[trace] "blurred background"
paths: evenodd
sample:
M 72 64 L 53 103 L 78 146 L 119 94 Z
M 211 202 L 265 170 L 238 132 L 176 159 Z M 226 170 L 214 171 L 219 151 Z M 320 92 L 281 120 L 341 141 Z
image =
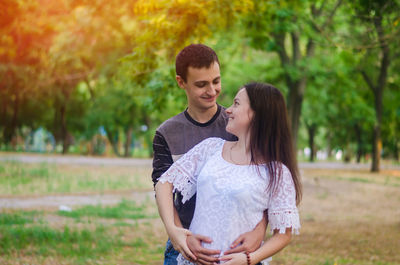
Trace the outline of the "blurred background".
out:
M 0 0 L 0 264 L 162 264 L 167 235 L 157 212 L 151 178 L 152 139 L 156 128 L 166 119 L 183 111 L 186 106 L 185 93 L 175 83 L 175 55 L 184 47 L 192 43 L 204 43 L 216 51 L 220 59 L 223 91 L 219 99 L 220 105 L 229 106 L 238 89 L 248 81 L 270 82 L 284 93 L 299 158 L 304 194 L 300 209 L 302 229 L 289 246 L 273 257 L 272 265 L 400 265 L 400 234 L 400 0 L 374 0 L 297 0 L 267 1 L 245 0 Z
M 155 128 L 164 120 L 182 111 L 185 107 L 185 96 L 175 83 L 174 60 L 177 52 L 190 43 L 204 43 L 215 49 L 221 62 L 223 93 L 219 100 L 220 104 L 228 106 L 239 87 L 250 80 L 272 83 L 285 93 L 294 137 L 301 157 L 312 161 L 316 159 L 334 159 L 370 162 L 373 170 L 379 170 L 380 157 L 399 161 L 400 132 L 400 5 L 399 1 L 374 1 L 370 0 L 346 1 L 246 1 L 216 0 L 209 1 L 93 0 L 32 0 L 2 0 L 0 7 L 0 149 L 5 151 L 72 153 L 92 155 L 148 157 L 152 156 L 151 143 Z

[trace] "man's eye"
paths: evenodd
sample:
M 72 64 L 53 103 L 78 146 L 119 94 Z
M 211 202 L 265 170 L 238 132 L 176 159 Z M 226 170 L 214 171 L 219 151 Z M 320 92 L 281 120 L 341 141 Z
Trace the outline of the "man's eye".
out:
M 213 83 L 216 84 L 220 83 L 220 80 L 214 80 Z
M 200 88 L 204 87 L 206 84 L 204 83 L 197 83 L 196 86 Z

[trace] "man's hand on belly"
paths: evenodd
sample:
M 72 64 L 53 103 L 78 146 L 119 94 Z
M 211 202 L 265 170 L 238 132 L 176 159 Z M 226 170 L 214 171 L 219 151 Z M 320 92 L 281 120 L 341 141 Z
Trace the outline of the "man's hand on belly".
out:
M 193 234 L 187 237 L 187 244 L 191 252 L 197 257 L 196 264 L 209 265 L 211 265 L 219 261 L 217 256 L 215 255 L 219 255 L 221 251 L 219 250 L 214 250 L 208 249 L 203 247 L 201 243 L 203 242 L 207 243 L 211 243 L 212 239 L 208 237 L 196 234 Z
M 228 254 L 244 252 L 248 251 L 249 252 L 253 252 L 259 248 L 260 247 L 265 236 L 266 228 L 268 224 L 267 215 L 264 215 L 264 217 L 256 226 L 253 230 L 245 233 L 241 235 L 232 243 L 231 248 L 230 250 L 224 252 L 224 255 L 228 255 Z

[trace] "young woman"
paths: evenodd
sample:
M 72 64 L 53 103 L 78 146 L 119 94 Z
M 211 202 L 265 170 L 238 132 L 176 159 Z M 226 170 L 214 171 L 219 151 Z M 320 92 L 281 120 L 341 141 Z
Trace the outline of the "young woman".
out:
M 208 248 L 221 251 L 219 257 L 221 263 L 230 264 L 255 264 L 273 255 L 282 249 L 290 242 L 292 233 L 298 233 L 300 226 L 298 211 L 296 206 L 301 200 L 301 186 L 289 128 L 284 98 L 278 89 L 269 84 L 251 83 L 240 89 L 235 98 L 232 106 L 226 110 L 229 119 L 226 130 L 238 137 L 238 141 L 231 142 L 218 138 L 208 138 L 197 145 L 172 165 L 160 178 L 156 186 L 156 198 L 160 214 L 173 245 L 181 254 L 178 258 L 178 264 L 189 264 L 196 259 L 186 245 L 186 236 L 192 233 L 205 235 L 212 239 L 212 243 L 203 243 Z M 234 239 L 246 232 L 252 230 L 263 217 L 264 212 L 267 212 L 272 236 L 257 250 L 251 253 L 224 254 L 230 247 Z M 192 222 L 189 230 L 183 229 L 179 223 L 173 216 L 173 194 L 175 190 L 181 191 L 183 203 L 197 193 L 197 202 Z

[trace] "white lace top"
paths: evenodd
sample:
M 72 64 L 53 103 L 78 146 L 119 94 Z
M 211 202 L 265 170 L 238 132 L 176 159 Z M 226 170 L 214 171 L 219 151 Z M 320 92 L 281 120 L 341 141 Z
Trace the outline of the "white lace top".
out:
M 262 220 L 264 211 L 268 208 L 268 217 L 271 233 L 276 229 L 281 233 L 285 233 L 286 228 L 292 228 L 292 232 L 297 233 L 300 227 L 299 217 L 295 197 L 295 189 L 291 175 L 287 167 L 282 166 L 282 178 L 272 195 L 268 190 L 269 177 L 265 166 L 245 165 L 235 165 L 224 160 L 222 156 L 222 150 L 225 140 L 218 138 L 208 138 L 198 144 L 178 160 L 158 180 L 163 183 L 167 181 L 173 184 L 174 189 L 182 193 L 184 202 L 189 199 L 197 192 L 195 212 L 189 229 L 194 233 L 212 237 L 213 243 L 203 243 L 206 248 L 221 250 L 221 255 L 230 248 L 230 244 L 240 235 L 253 229 Z M 184 264 L 192 264 L 179 255 L 177 260 L 179 265 Z

